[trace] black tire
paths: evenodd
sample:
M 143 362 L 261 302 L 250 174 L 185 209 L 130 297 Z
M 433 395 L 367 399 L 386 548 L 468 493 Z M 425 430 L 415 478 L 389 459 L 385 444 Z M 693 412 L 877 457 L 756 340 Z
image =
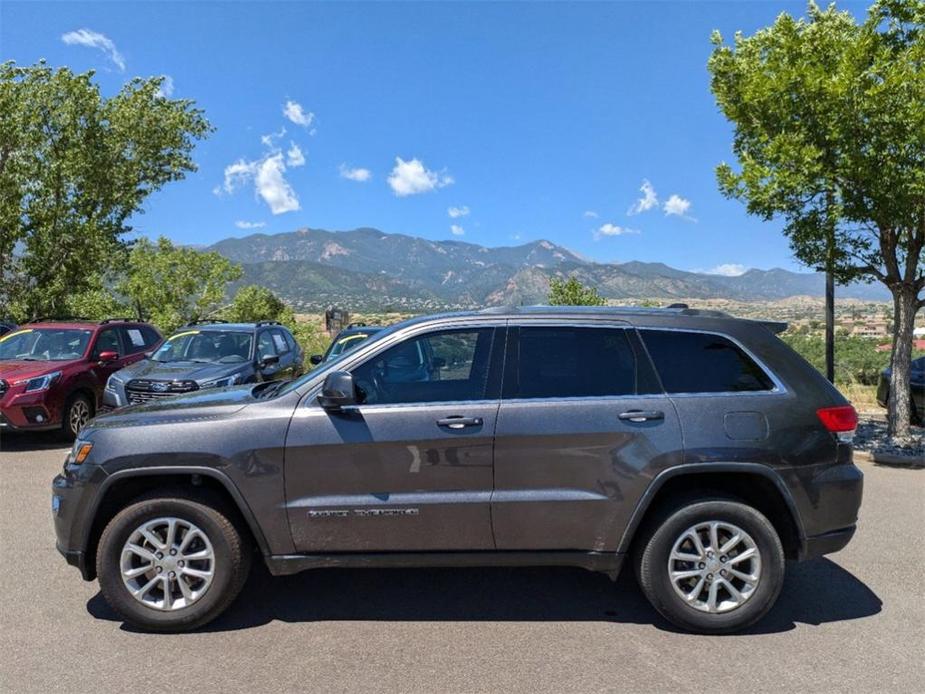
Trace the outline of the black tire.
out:
M 62 411 L 61 424 L 61 435 L 67 440 L 72 440 L 76 438 L 81 427 L 94 416 L 95 412 L 94 404 L 90 397 L 83 393 L 75 393 L 68 398 Z M 84 408 L 88 416 L 79 427 L 75 428 L 75 424 L 74 420 L 77 408 Z
M 215 619 L 234 601 L 248 577 L 251 563 L 251 549 L 227 514 L 215 505 L 180 491 L 144 498 L 128 506 L 117 514 L 107 525 L 100 538 L 96 562 L 98 579 L 102 594 L 111 607 L 127 622 L 144 630 L 158 632 L 181 632 L 196 629 Z M 172 517 L 192 523 L 207 536 L 214 552 L 214 577 L 202 596 L 190 605 L 171 611 L 162 611 L 144 604 L 134 598 L 123 581 L 120 564 L 122 548 L 135 530 L 144 523 L 162 517 Z
M 636 549 L 635 566 L 638 583 L 646 597 L 660 614 L 678 627 L 695 633 L 718 634 L 740 631 L 760 620 L 771 608 L 777 599 L 783 585 L 785 566 L 784 551 L 778 534 L 768 519 L 753 507 L 735 500 L 717 497 L 691 502 L 662 513 L 645 528 Z M 753 592 L 743 603 L 727 612 L 712 613 L 701 611 L 690 605 L 676 592 L 669 575 L 669 558 L 675 543 L 686 530 L 698 524 L 716 520 L 736 526 L 750 535 L 760 553 L 761 573 Z

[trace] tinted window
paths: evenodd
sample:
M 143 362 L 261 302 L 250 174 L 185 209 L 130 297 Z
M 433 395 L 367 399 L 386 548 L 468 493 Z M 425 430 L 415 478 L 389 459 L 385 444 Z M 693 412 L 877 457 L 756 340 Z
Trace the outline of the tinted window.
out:
M 144 337 L 146 347 L 150 347 L 158 343 L 161 339 L 161 337 L 156 330 L 148 326 L 141 326 L 141 330 Z
M 717 335 L 676 331 L 641 330 L 641 334 L 667 393 L 705 393 L 761 391 L 774 389 L 773 383 L 764 371 L 738 347 L 728 339 Z
M 109 328 L 100 332 L 94 348 L 94 354 L 97 356 L 103 352 L 110 351 L 122 354 L 123 352 L 118 333 L 117 328 Z
M 296 343 L 294 337 L 287 331 L 284 330 L 282 331 L 291 351 L 296 349 Z
M 278 354 L 272 337 L 270 331 L 266 330 L 260 333 L 258 337 L 258 341 L 257 354 L 259 358 L 268 355 L 273 356 Z
M 509 388 L 506 383 L 506 398 L 550 398 L 615 396 L 635 393 L 635 358 L 624 329 L 609 328 L 557 327 L 520 327 L 517 343 L 517 366 Z
M 157 340 L 149 340 L 149 329 L 139 326 L 132 326 L 130 327 L 123 327 L 119 329 L 122 334 L 123 343 L 126 345 L 126 354 L 133 354 L 144 350 L 153 344 Z
M 353 373 L 362 401 L 369 404 L 464 401 L 479 400 L 485 397 L 493 328 L 447 331 L 430 333 L 406 340 L 377 355 L 355 369 Z
M 290 347 L 284 336 L 282 331 L 278 329 L 272 329 L 272 338 L 277 351 L 280 354 L 284 354 L 290 352 Z

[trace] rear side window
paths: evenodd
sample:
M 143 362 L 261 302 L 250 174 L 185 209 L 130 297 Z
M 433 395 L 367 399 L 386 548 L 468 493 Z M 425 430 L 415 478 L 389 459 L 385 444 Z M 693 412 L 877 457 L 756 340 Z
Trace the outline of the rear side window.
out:
M 661 379 L 667 393 L 714 393 L 768 391 L 774 389 L 774 384 L 767 374 L 746 354 L 730 340 L 719 335 L 678 331 L 640 330 L 642 337 Z
M 509 387 L 505 384 L 505 398 L 553 398 L 617 396 L 635 393 L 635 357 L 624 329 L 554 326 L 550 327 L 520 327 L 515 349 L 517 350 L 516 369 Z
M 277 351 L 280 354 L 284 354 L 290 352 L 290 346 L 286 340 L 283 332 L 279 329 L 273 329 L 272 331 L 273 341 Z
M 146 326 L 129 326 L 120 328 L 126 348 L 126 354 L 132 354 L 146 350 L 158 342 L 157 334 L 150 328 Z

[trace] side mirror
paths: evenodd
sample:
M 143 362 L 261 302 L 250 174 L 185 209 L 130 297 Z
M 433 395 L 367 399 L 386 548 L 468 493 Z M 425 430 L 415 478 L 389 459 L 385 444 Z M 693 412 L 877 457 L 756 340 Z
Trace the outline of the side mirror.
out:
M 320 364 L 323 360 L 323 355 L 319 354 L 315 354 L 310 356 L 310 363 L 314 365 L 316 365 Z
M 267 354 L 260 357 L 258 361 L 258 366 L 262 369 L 275 364 L 279 362 L 279 355 L 271 355 Z
M 324 381 L 321 392 L 318 396 L 318 402 L 326 411 L 338 411 L 345 407 L 353 406 L 357 404 L 356 390 L 352 374 L 345 371 L 335 371 L 328 374 Z
M 119 356 L 118 352 L 114 351 L 103 351 L 98 355 L 98 359 L 99 363 L 104 364 L 109 364 L 118 360 Z

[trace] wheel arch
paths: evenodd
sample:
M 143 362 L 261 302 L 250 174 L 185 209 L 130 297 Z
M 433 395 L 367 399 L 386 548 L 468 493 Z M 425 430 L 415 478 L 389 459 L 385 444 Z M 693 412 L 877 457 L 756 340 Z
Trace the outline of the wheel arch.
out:
M 88 571 L 94 572 L 96 551 L 103 529 L 120 510 L 137 498 L 159 488 L 167 489 L 188 488 L 201 492 L 204 496 L 224 503 L 236 517 L 231 520 L 244 526 L 240 529 L 248 531 L 262 554 L 266 557 L 270 552 L 266 538 L 252 511 L 234 483 L 226 474 L 213 468 L 194 466 L 167 466 L 163 467 L 131 469 L 115 472 L 103 480 L 93 506 L 87 514 L 81 545 Z M 84 577 L 92 580 L 93 575 Z
M 704 463 L 679 465 L 662 471 L 651 483 L 634 509 L 618 547 L 618 552 L 630 552 L 643 524 L 664 509 L 686 499 L 692 500 L 705 493 L 724 494 L 739 498 L 763 513 L 774 526 L 779 535 L 788 559 L 797 559 L 802 555 L 805 542 L 805 536 L 799 512 L 790 492 L 781 478 L 772 468 L 761 463 Z

